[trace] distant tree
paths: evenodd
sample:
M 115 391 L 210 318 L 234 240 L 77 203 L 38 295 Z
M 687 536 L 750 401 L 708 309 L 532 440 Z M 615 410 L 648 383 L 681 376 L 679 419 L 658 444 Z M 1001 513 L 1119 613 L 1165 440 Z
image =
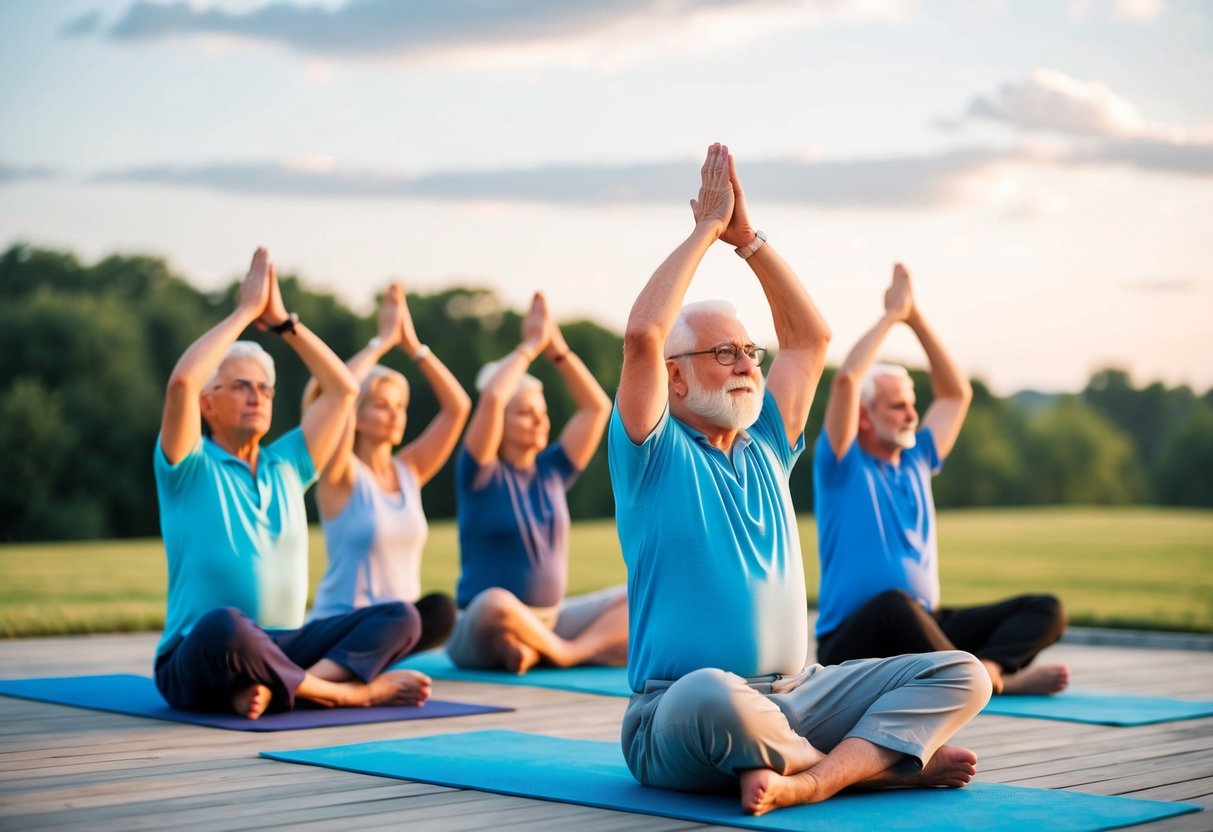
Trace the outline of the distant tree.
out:
M 1160 453 L 1155 472 L 1157 495 L 1166 504 L 1213 508 L 1213 407 L 1202 402 L 1193 412 L 1188 421 L 1170 433 Z
M 1029 424 L 1025 453 L 1027 477 L 1030 484 L 1029 503 L 1050 503 L 1119 504 L 1139 500 L 1144 493 L 1145 479 L 1139 457 L 1128 435 L 1074 397 L 1066 396 Z

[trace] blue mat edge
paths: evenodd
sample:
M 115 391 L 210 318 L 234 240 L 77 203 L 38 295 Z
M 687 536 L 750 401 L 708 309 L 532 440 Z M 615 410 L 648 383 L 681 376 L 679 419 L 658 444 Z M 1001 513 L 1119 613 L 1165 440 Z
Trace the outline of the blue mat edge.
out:
M 398 718 L 389 717 L 335 722 L 312 726 L 280 727 L 273 722 L 251 721 L 246 725 L 224 724 L 225 714 L 211 714 L 204 712 L 177 711 L 164 703 L 164 712 L 143 711 L 65 701 L 3 689 L 7 682 L 22 682 L 53 681 L 59 679 L 117 678 L 122 677 L 152 682 L 151 677 L 130 673 L 88 674 L 76 676 L 36 677 L 20 677 L 0 679 L 0 695 L 20 700 L 109 714 L 247 733 L 272 733 L 354 725 L 471 716 L 492 713 L 515 712 L 515 708 L 509 706 L 485 705 L 454 700 L 430 700 L 431 703 L 472 708 L 470 713 Z M 366 714 L 364 710 L 349 709 L 354 713 Z M 322 713 L 331 709 L 316 709 Z M 397 706 L 381 706 L 392 709 Z
M 626 667 L 582 666 L 565 669 L 546 667 L 535 668 L 523 675 L 512 674 L 505 670 L 460 668 L 451 663 L 448 667 L 434 668 L 427 665 L 435 658 L 447 658 L 444 648 L 436 648 L 405 659 L 393 665 L 393 669 L 413 669 L 430 674 L 433 678 L 445 681 L 494 684 L 562 690 L 616 697 L 629 697 L 634 694 L 627 682 Z M 576 681 L 581 675 L 605 672 L 613 676 L 623 676 L 618 683 L 588 682 Z M 569 674 L 565 679 L 559 678 L 559 674 Z M 566 681 L 570 677 L 575 681 Z
M 418 738 L 403 738 L 280 751 L 258 751 L 258 757 L 285 763 L 307 765 L 375 777 L 422 783 L 448 788 L 468 790 L 614 811 L 700 823 L 708 823 L 753 829 L 752 822 L 759 819 L 744 815 L 739 816 L 738 820 L 747 819 L 749 824 L 731 823 L 728 818 L 705 820 L 703 813 L 696 814 L 673 811 L 656 812 L 619 806 L 612 806 L 586 800 L 564 799 L 487 786 L 474 786 L 433 777 L 412 777 L 374 772 L 330 761 L 322 762 L 298 757 L 316 752 L 327 752 L 350 748 L 393 744 Z M 1167 814 L 1144 820 L 1139 818 L 1127 819 L 1122 823 L 1102 827 L 1102 830 L 1119 829 L 1204 811 L 1204 807 L 1196 803 L 1161 801 L 1117 795 L 1096 795 L 1084 792 L 1075 792 L 1090 797 L 1108 797 L 1166 807 L 1170 810 Z M 1068 792 L 1064 789 L 1042 790 L 1032 787 L 1010 784 L 977 782 L 971 785 L 1011 790 Z M 486 729 L 482 731 L 458 732 L 459 733 L 535 733 L 514 731 L 510 729 Z M 606 742 L 591 740 L 573 740 L 577 742 Z M 560 739 L 569 738 L 540 735 Z

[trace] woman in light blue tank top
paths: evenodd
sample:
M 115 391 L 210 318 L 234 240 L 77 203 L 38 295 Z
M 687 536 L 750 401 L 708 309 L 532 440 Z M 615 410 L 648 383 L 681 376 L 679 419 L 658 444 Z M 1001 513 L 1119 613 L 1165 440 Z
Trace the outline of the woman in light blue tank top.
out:
M 362 386 L 341 447 L 318 479 L 316 497 L 328 550 L 328 567 L 317 591 L 311 617 L 317 619 L 376 604 L 399 601 L 415 604 L 422 619 L 422 635 L 414 651 L 436 646 L 447 638 L 455 623 L 454 601 L 447 595 L 434 593 L 421 597 L 420 564 L 428 527 L 420 500 L 420 488 L 437 473 L 450 457 L 471 410 L 471 401 L 454 376 L 417 337 L 401 285 L 390 285 L 380 309 L 378 335 L 346 363 Z M 417 438 L 394 453 L 404 434 L 410 385 L 402 374 L 377 364 L 395 346 L 411 358 L 432 387 L 441 410 Z M 314 393 L 310 384 L 304 402 Z

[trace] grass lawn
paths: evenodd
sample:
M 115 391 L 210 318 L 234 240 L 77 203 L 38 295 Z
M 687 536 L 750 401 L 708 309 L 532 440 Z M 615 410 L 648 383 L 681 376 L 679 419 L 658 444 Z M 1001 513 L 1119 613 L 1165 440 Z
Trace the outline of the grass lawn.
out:
M 944 604 L 963 605 L 992 601 L 1017 593 L 1046 591 L 1060 595 L 1074 624 L 1213 632 L 1213 511 L 1142 508 L 1064 508 L 958 510 L 942 512 L 939 520 Z M 0 637 L 160 629 L 163 621 L 166 568 L 159 539 L 73 543 L 0 545 Z M 575 594 L 626 580 L 612 521 L 586 521 L 574 525 L 569 590 Z M 424 589 L 452 592 L 459 569 L 454 522 L 433 522 L 423 570 Z M 818 585 L 815 523 L 810 516 L 801 518 L 808 598 L 815 599 Z M 323 537 L 317 527 L 312 533 L 311 587 L 315 588 L 325 566 Z

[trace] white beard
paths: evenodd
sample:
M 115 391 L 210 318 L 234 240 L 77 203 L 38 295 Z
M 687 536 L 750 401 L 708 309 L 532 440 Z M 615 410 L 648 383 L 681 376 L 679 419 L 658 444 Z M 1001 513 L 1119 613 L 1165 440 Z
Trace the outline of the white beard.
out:
M 902 450 L 908 450 L 916 447 L 916 435 L 918 424 L 916 420 L 912 425 L 900 430 L 891 430 L 882 425 L 877 426 L 875 431 L 879 438 L 896 446 Z
M 734 430 L 743 430 L 753 425 L 757 420 L 762 408 L 765 381 L 760 374 L 756 385 L 748 378 L 733 378 L 722 388 L 715 390 L 706 389 L 700 383 L 693 370 L 688 367 L 686 377 L 688 389 L 685 404 L 688 409 L 717 427 Z M 735 397 L 728 392 L 734 389 L 750 389 L 755 392 L 749 396 Z

